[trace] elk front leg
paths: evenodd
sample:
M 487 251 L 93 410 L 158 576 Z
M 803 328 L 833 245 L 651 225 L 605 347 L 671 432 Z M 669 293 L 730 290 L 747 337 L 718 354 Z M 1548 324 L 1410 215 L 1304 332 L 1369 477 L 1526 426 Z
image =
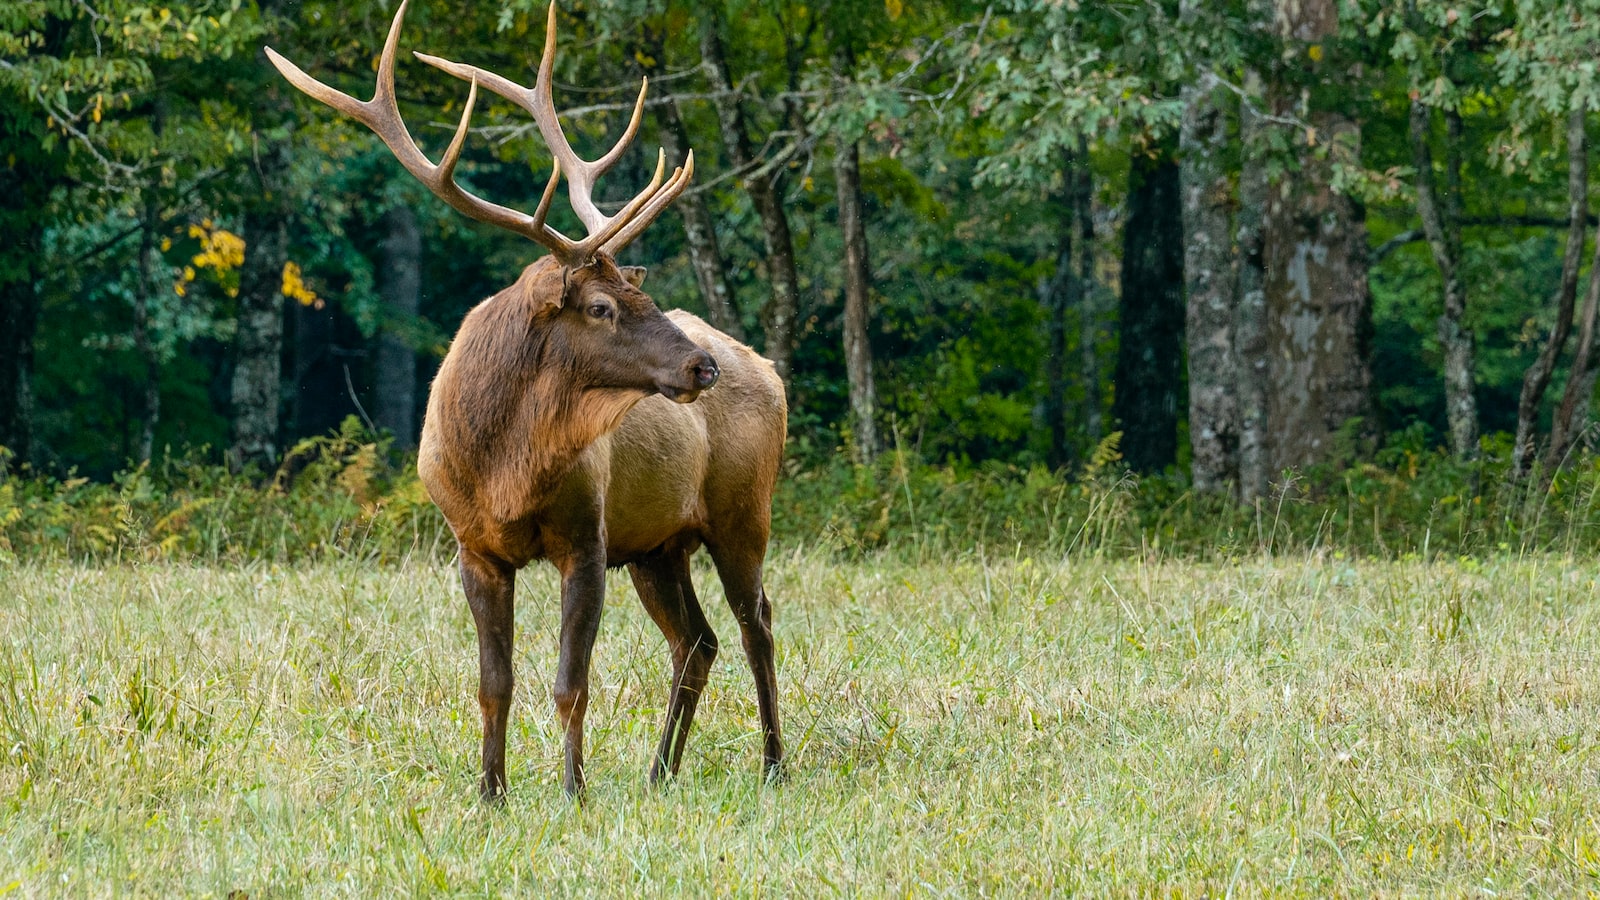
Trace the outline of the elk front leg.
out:
M 570 795 L 579 795 L 584 788 L 583 755 L 583 725 L 589 697 L 589 674 L 592 652 L 602 613 L 604 594 L 605 563 L 604 550 L 572 556 L 562 564 L 562 607 L 559 660 L 553 694 L 559 720 L 564 732 L 565 760 L 563 786 Z
M 490 802 L 501 798 L 506 790 L 505 761 L 506 730 L 513 689 L 512 657 L 514 637 L 514 569 L 506 563 L 478 555 L 463 547 L 460 551 L 460 566 L 463 585 L 476 625 L 480 660 L 479 700 L 483 718 L 481 796 Z

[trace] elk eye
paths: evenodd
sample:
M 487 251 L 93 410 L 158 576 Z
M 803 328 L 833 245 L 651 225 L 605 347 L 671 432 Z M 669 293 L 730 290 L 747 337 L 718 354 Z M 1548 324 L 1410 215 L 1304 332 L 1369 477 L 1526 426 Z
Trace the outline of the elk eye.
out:
M 599 319 L 609 318 L 611 315 L 611 309 L 607 304 L 597 303 L 590 306 L 587 311 L 592 318 Z

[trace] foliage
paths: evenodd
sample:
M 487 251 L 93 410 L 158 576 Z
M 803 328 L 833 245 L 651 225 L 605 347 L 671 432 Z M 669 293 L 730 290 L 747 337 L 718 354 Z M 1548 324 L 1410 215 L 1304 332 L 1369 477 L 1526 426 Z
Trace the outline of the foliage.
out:
M 354 552 L 380 559 L 398 559 L 417 552 L 435 555 L 454 545 L 439 514 L 426 497 L 410 467 L 397 468 L 386 463 L 386 445 L 366 436 L 353 418 L 335 435 L 304 440 L 291 450 L 279 470 L 263 481 L 257 473 L 234 475 L 199 452 L 193 460 L 174 457 L 119 473 L 109 484 L 78 477 L 31 477 L 27 470 L 0 481 L 0 552 L 14 558 L 56 558 L 98 560 L 208 559 L 219 560 L 328 558 Z
M 873 274 L 872 339 L 883 429 L 924 460 L 956 470 L 1029 469 L 1044 457 L 1045 327 L 1038 289 L 1054 274 L 1065 154 L 1088 136 L 1101 300 L 1111 300 L 1129 154 L 1175 128 L 1184 85 L 1212 85 L 1229 112 L 1263 104 L 1246 75 L 1279 64 L 1259 3 L 962 2 L 860 4 L 733 0 L 695 6 L 661 0 L 609 0 L 562 7 L 556 93 L 579 151 L 590 155 L 621 132 L 637 82 L 645 30 L 662 35 L 652 97 L 675 96 L 697 156 L 697 191 L 711 209 L 743 326 L 759 349 L 769 283 L 760 224 L 723 147 L 699 54 L 699 33 L 715 10 L 762 163 L 778 167 L 801 270 L 797 365 L 791 391 L 791 447 L 808 471 L 822 471 L 850 440 L 841 336 L 842 247 L 828 157 L 838 140 L 859 140 Z M 374 399 L 378 340 L 394 336 L 421 354 L 420 389 L 466 310 L 513 279 L 538 253 L 524 241 L 466 220 L 415 184 L 366 130 L 288 89 L 256 52 L 266 42 L 346 91 L 367 97 L 390 9 L 316 1 L 291 6 L 202 0 L 153 7 L 117 0 L 0 3 L 0 95 L 9 165 L 40 174 L 47 200 L 0 216 L 7 248 L 43 235 L 42 253 L 0 252 L 0 282 L 37 271 L 41 310 L 33 382 L 38 436 L 30 459 L 63 484 L 74 472 L 104 481 L 128 466 L 143 421 L 143 385 L 156 371 L 161 414 L 154 431 L 155 457 L 216 463 L 228 441 L 234 328 L 247 210 L 265 205 L 261 161 L 283 148 L 288 170 L 275 184 L 290 245 L 279 269 L 287 307 L 282 444 L 320 433 Z M 1375 244 L 1414 229 L 1405 123 L 1410 92 L 1464 116 L 1465 261 L 1485 432 L 1509 428 L 1521 373 L 1548 327 L 1559 231 L 1537 223 L 1565 217 L 1559 118 L 1572 105 L 1594 108 L 1595 4 L 1345 2 L 1337 41 L 1315 48 L 1352 75 L 1302 85 L 1314 103 L 1353 110 L 1362 119 L 1361 158 L 1343 161 L 1340 186 L 1361 196 Z M 437 157 L 467 89 L 407 56 L 413 48 L 475 62 L 526 81 L 540 57 L 545 4 L 513 0 L 466 9 L 413 3 L 400 62 L 401 107 L 423 149 Z M 1419 420 L 1442 436 L 1442 361 L 1435 332 L 1440 292 L 1418 246 L 1373 260 L 1375 391 L 1381 427 L 1399 431 Z M 509 207 L 532 208 L 545 184 L 549 157 L 523 111 L 484 94 L 458 175 L 466 187 Z M 423 302 L 415 315 L 384 306 L 383 214 L 396 205 L 415 209 L 423 228 Z M 628 254 L 652 270 L 648 287 L 664 306 L 704 309 L 672 211 Z M 629 196 L 643 184 L 660 121 L 646 114 L 637 149 L 601 183 L 602 201 Z M 1283 175 L 1297 112 L 1263 130 L 1268 173 Z M 136 259 L 142 235 L 155 235 L 161 289 L 145 297 Z M 1081 411 L 1103 406 L 1111 386 L 1082 384 L 1073 372 L 1066 406 Z M 1219 157 L 1235 176 L 1245 152 L 1234 133 Z M 1118 349 L 1112 321 L 1090 351 L 1106 358 Z M 145 318 L 149 359 L 138 359 L 135 306 Z M 1074 352 L 1085 338 L 1074 315 L 1065 338 Z M 1094 441 L 1072 427 L 1079 458 Z
M 1202 560 L 1312 551 L 1381 558 L 1485 558 L 1543 552 L 1584 553 L 1600 550 L 1600 457 L 1584 456 L 1554 477 L 1548 489 L 1507 486 L 1508 439 L 1486 439 L 1480 460 L 1465 464 L 1434 448 L 1421 424 L 1399 431 L 1369 464 L 1284 473 L 1269 498 L 1250 508 L 1194 493 L 1173 476 L 1135 478 L 1124 471 L 1112 434 L 1074 477 L 999 462 L 950 466 L 927 465 L 902 447 L 865 468 L 842 457 L 808 468 L 793 462 L 774 503 L 774 538 L 780 547 L 820 547 L 843 558 L 882 555 L 925 559 L 1018 551 L 1054 556 L 1115 556 L 1150 549 Z M 454 552 L 454 542 L 407 460 L 395 462 L 384 440 L 371 438 L 353 418 L 338 433 L 299 442 L 275 473 L 235 475 L 202 459 L 170 459 L 122 472 L 109 483 L 36 474 L 25 468 L 0 480 L 0 553 L 13 560 L 64 559 L 83 560 L 294 561 L 349 558 L 391 562 L 416 556 L 442 562 Z

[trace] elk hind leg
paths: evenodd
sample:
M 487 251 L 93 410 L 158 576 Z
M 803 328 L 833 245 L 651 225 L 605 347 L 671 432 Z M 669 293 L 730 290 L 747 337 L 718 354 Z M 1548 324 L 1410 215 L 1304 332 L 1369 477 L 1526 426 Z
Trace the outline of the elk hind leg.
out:
M 643 606 L 667 639 L 671 652 L 673 671 L 666 722 L 649 774 L 650 782 L 657 783 L 665 776 L 677 774 L 699 699 L 718 651 L 718 641 L 704 615 L 691 581 L 688 552 L 669 547 L 631 564 L 629 571 Z
M 708 545 L 729 605 L 741 629 L 742 642 L 754 679 L 760 718 L 764 734 L 763 757 L 765 772 L 769 782 L 782 778 L 783 747 L 779 720 L 773 638 L 771 628 L 771 604 L 762 582 L 765 535 L 763 530 L 760 544 L 750 547 Z

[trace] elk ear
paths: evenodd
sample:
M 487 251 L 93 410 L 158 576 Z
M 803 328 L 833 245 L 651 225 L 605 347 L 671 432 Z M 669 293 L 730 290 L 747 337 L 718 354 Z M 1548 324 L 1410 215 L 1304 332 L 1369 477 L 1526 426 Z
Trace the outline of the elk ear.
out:
M 647 273 L 646 268 L 638 266 L 620 266 L 619 270 L 623 278 L 631 285 L 636 288 L 641 288 Z
M 524 269 L 513 288 L 518 294 L 530 317 L 560 310 L 563 306 L 567 287 L 564 266 L 546 264 L 547 257 Z

